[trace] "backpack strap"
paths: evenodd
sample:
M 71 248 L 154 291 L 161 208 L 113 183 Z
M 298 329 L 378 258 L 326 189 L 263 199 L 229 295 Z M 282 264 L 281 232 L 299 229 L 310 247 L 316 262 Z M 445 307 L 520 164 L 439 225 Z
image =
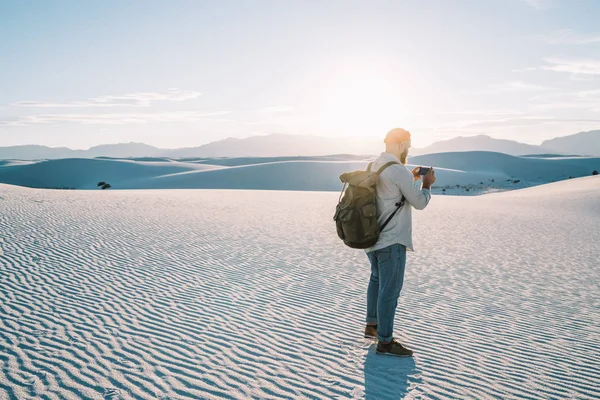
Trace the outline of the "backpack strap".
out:
M 395 164 L 398 164 L 398 162 L 391 161 L 382 166 L 377 172 L 378 176 L 379 175 L 388 167 Z M 369 170 L 368 170 L 370 173 L 370 163 L 369 166 Z
M 344 182 L 340 195 L 338 200 L 338 204 L 341 200 L 347 185 L 347 182 Z
M 401 193 L 401 198 L 400 202 L 396 203 L 396 208 L 393 212 L 387 219 L 384 223 L 380 228 L 380 231 L 384 231 L 383 230 L 388 224 L 394 216 L 398 210 L 404 206 L 405 202 L 405 198 Z M 380 168 L 377 172 L 378 176 L 379 175 L 388 167 L 394 164 L 398 164 L 399 163 L 393 161 L 387 163 Z
M 398 203 L 396 203 L 396 208 L 394 211 L 388 218 L 380 228 L 380 231 L 384 231 L 383 230 L 391 220 L 399 209 L 405 204 L 405 199 L 403 195 L 402 196 L 401 201 Z

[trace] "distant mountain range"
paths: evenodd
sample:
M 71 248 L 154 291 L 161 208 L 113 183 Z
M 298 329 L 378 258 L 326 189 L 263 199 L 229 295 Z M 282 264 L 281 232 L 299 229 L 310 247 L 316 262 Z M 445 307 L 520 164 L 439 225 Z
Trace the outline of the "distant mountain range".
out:
M 543 147 L 552 150 L 584 155 L 600 155 L 600 130 L 593 130 L 595 131 L 581 132 L 576 134 L 544 141 L 541 145 Z
M 503 153 L 511 155 L 517 155 L 540 154 L 552 152 L 542 146 L 530 145 L 511 140 L 497 139 L 484 135 L 464 137 L 457 137 L 452 139 L 436 142 L 422 149 L 418 149 L 420 154 L 427 154 L 466 151 L 489 151 Z
M 51 159 L 74 158 L 91 158 L 103 156 L 118 158 L 163 156 L 165 150 L 141 143 L 121 143 L 95 146 L 87 150 L 74 150 L 64 147 L 55 148 L 37 145 L 27 145 L 7 147 L 0 147 L 0 159 L 13 159 L 28 160 Z
M 25 160 L 108 157 L 118 158 L 137 157 L 166 157 L 171 158 L 204 157 L 208 158 L 221 157 L 268 157 L 317 156 L 338 154 L 377 155 L 385 148 L 383 142 L 371 139 L 350 139 L 301 135 L 272 134 L 263 136 L 254 136 L 242 139 L 228 138 L 196 147 L 176 149 L 163 149 L 140 143 L 126 143 L 95 146 L 87 150 L 74 150 L 63 147 L 57 148 L 35 145 L 0 147 L 0 159 L 18 159 Z M 514 155 L 545 154 L 571 154 L 600 156 L 600 130 L 596 130 L 553 139 L 545 141 L 539 146 L 526 144 L 510 140 L 497 139 L 484 135 L 461 137 L 436 142 L 429 146 L 419 149 L 412 149 L 411 155 L 415 155 L 463 151 L 490 151 Z
M 300 156 L 317 156 L 339 154 L 371 155 L 380 153 L 384 145 L 383 140 L 359 139 L 347 140 L 343 138 L 325 137 L 309 135 L 271 134 L 272 135 L 254 136 L 242 139 L 236 138 L 229 138 L 209 143 L 197 147 L 163 151 L 164 156 L 176 158 L 189 157 L 277 157 Z

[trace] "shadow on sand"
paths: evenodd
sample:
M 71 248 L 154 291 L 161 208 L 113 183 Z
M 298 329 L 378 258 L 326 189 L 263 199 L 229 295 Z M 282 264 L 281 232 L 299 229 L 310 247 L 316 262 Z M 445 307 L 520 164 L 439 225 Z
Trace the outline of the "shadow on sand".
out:
M 414 389 L 415 385 L 420 381 L 420 375 L 413 357 L 404 358 L 378 355 L 375 350 L 375 346 L 371 346 L 367 354 L 364 364 L 365 392 L 364 392 L 366 400 L 404 399 L 410 390 Z

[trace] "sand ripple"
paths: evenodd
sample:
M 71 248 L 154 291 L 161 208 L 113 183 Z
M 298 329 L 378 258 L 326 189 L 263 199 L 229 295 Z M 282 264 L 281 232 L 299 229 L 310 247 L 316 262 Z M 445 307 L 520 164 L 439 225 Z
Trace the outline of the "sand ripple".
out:
M 0 185 L 0 399 L 183 399 L 362 398 L 493 399 L 597 398 L 600 388 L 600 295 L 597 276 L 600 259 L 599 215 L 527 212 L 527 200 L 515 199 L 508 204 L 499 196 L 472 198 L 435 198 L 427 212 L 415 214 L 417 253 L 411 254 L 397 318 L 397 336 L 417 353 L 414 359 L 392 359 L 375 355 L 372 343 L 361 338 L 369 267 L 364 253 L 344 248 L 335 237 L 331 216 L 337 193 L 210 190 L 84 192 L 35 190 Z

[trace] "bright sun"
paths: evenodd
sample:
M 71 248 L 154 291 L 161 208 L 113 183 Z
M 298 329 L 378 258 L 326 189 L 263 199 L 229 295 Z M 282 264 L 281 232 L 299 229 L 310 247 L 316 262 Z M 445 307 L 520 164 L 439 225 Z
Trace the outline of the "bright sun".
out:
M 354 136 L 363 136 L 380 135 L 393 127 L 406 125 L 408 121 L 406 119 L 410 114 L 398 83 L 373 74 L 366 74 L 348 74 L 335 77 L 324 85 L 321 106 L 319 111 L 321 128 L 326 131 L 336 134 L 342 133 Z

